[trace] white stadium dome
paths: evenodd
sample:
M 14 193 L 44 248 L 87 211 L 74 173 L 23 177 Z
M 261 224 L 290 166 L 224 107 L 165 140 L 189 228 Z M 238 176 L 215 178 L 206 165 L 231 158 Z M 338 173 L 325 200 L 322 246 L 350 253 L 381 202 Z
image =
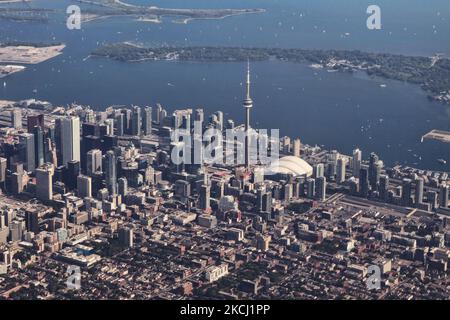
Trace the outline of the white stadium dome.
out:
M 305 176 L 310 177 L 313 173 L 313 169 L 307 162 L 302 159 L 298 157 L 292 156 L 287 156 L 273 162 L 272 162 L 270 166 L 266 172 L 266 174 L 278 174 L 293 175 L 294 177 L 299 176 Z

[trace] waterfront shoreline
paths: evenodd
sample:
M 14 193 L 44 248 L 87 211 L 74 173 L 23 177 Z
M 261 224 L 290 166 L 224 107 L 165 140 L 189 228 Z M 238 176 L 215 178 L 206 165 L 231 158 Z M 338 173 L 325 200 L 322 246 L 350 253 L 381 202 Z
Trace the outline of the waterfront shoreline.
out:
M 276 60 L 297 63 L 307 63 L 314 66 L 320 66 L 329 70 L 347 72 L 364 71 L 370 76 L 376 76 L 385 79 L 403 81 L 413 84 L 419 84 L 428 95 L 428 99 L 450 105 L 450 74 L 447 70 L 450 65 L 450 60 L 445 58 L 437 60 L 429 57 L 416 57 L 393 54 L 386 54 L 368 53 L 357 50 L 315 50 L 267 48 L 217 47 L 172 47 L 146 48 L 127 42 L 120 43 L 108 44 L 95 50 L 91 55 L 95 57 L 102 57 L 124 62 L 170 60 L 205 62 L 229 62 L 260 61 Z

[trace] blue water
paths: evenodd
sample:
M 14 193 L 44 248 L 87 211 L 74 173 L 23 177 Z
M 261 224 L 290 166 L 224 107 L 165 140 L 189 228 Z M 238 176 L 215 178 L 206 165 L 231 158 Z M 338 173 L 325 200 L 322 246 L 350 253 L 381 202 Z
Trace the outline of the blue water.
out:
M 244 115 L 241 103 L 243 92 L 242 83 L 245 66 L 239 63 L 204 63 L 152 62 L 129 64 L 100 59 L 85 59 L 92 50 L 103 43 L 122 41 L 133 41 L 147 45 L 209 45 L 347 49 L 429 56 L 439 52 L 450 56 L 450 3 L 446 0 L 376 0 L 382 11 L 383 30 L 371 31 L 366 28 L 366 8 L 374 1 L 356 0 L 226 0 L 169 0 L 163 1 L 129 0 L 130 3 L 178 8 L 265 8 L 267 12 L 256 15 L 235 16 L 222 20 L 195 20 L 186 25 L 172 23 L 173 18 L 167 18 L 160 24 L 138 22 L 131 18 L 117 18 L 84 24 L 81 31 L 66 30 L 63 14 L 55 15 L 49 24 L 8 22 L 0 21 L 0 40 L 60 41 L 68 44 L 63 55 L 8 78 L 6 88 L 0 90 L 0 99 L 23 99 L 33 97 L 62 105 L 77 102 L 101 109 L 112 104 L 127 104 L 150 105 L 160 102 L 170 110 L 188 107 L 203 107 L 209 112 L 224 110 L 226 114 L 238 121 L 242 121 Z M 435 142 L 420 143 L 420 136 L 432 129 L 450 130 L 449 112 L 450 107 L 428 101 L 425 94 L 419 87 L 394 81 L 370 78 L 362 74 L 351 75 L 311 69 L 307 66 L 277 62 L 263 62 L 252 65 L 253 73 L 254 125 L 266 128 L 280 128 L 283 134 L 301 138 L 305 143 L 322 145 L 348 153 L 357 146 L 363 149 L 366 155 L 373 150 L 388 164 L 401 163 L 429 169 L 450 170 L 450 166 L 443 166 L 437 163 L 438 158 L 450 159 L 450 149 L 448 145 Z M 71 1 L 35 0 L 31 5 L 64 9 Z

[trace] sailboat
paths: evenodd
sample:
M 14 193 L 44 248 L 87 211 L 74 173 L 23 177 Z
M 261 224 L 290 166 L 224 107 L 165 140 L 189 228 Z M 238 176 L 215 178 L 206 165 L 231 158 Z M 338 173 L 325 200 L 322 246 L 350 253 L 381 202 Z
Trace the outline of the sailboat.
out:
M 3 86 L 5 89 L 6 85 L 6 81 L 3 82 Z

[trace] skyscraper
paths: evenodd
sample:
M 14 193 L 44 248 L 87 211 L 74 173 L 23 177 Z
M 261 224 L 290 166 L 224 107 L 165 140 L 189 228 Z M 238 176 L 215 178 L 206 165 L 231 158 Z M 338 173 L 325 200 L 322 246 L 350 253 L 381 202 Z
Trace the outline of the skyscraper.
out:
M 341 183 L 345 182 L 346 176 L 346 162 L 347 162 L 345 158 L 339 158 L 337 162 L 337 168 L 336 181 L 337 183 Z
M 204 174 L 204 183 L 201 185 L 200 190 L 200 207 L 202 210 L 206 210 L 210 209 L 210 198 L 211 188 L 209 184 L 208 175 L 206 171 Z
M 306 182 L 307 192 L 307 197 L 312 199 L 313 198 L 315 197 L 316 193 L 315 188 L 316 190 L 316 183 L 315 179 L 311 178 L 308 178 Z
M 259 250 L 264 251 L 264 252 L 269 250 L 269 246 L 271 241 L 271 239 L 270 235 L 264 235 L 260 234 L 256 236 L 256 246 L 257 250 Z
M 190 184 L 188 181 L 184 180 L 176 180 L 174 184 L 174 195 L 180 200 L 184 202 L 186 201 L 189 196 L 190 198 L 191 192 Z
M 62 118 L 57 118 L 55 121 L 55 128 L 54 132 L 55 134 L 54 138 L 56 147 L 57 161 L 58 161 L 57 165 L 60 166 L 66 166 L 63 164 L 62 151 Z
M 39 211 L 38 211 L 34 209 L 30 209 L 25 212 L 26 224 L 26 229 L 36 234 L 39 233 Z
M 125 126 L 125 115 L 122 113 L 118 114 L 116 117 L 115 125 L 116 123 L 116 135 L 121 136 L 123 136 L 125 131 L 124 132 Z
M 363 197 L 367 198 L 369 194 L 369 169 L 366 167 L 368 166 L 362 166 L 360 170 L 359 177 L 359 185 L 360 195 Z
M 260 212 L 262 211 L 263 201 L 263 196 L 265 192 L 265 190 L 264 188 L 260 188 L 257 190 L 257 194 L 256 209 L 259 213 Z
M 0 157 L 0 186 L 4 186 L 3 185 L 6 180 L 6 175 L 7 163 L 7 159 L 5 158 Z
M 127 134 L 131 135 L 132 133 L 132 123 L 133 111 L 128 109 L 124 109 L 126 110 L 123 110 L 124 118 L 124 130 L 125 134 Z
M 383 168 L 383 163 L 373 151 L 370 155 L 369 166 L 369 181 L 372 191 L 377 191 L 378 189 L 378 185 L 380 182 L 381 169 Z
M 36 166 L 35 159 L 35 142 L 34 135 L 29 133 L 23 133 L 19 135 L 19 156 L 21 160 L 24 164 L 25 169 L 30 172 L 35 170 Z
M 202 122 L 203 124 L 204 120 L 204 113 L 203 109 L 200 108 L 195 110 L 194 119 L 195 121 Z
M 383 176 L 380 176 L 379 195 L 380 199 L 384 201 L 388 201 L 389 182 L 389 176 L 385 175 L 381 175 Z
M 35 126 L 33 129 L 32 133 L 34 134 L 35 146 L 35 162 L 37 167 L 39 167 L 44 164 L 45 160 L 44 156 L 45 152 L 44 143 L 44 135 L 43 128 L 39 126 Z
M 117 193 L 117 179 L 116 158 L 114 152 L 110 150 L 106 153 L 105 158 L 105 168 L 106 184 L 111 195 L 116 195 Z
M 415 203 L 416 205 L 421 204 L 423 203 L 424 187 L 424 179 L 420 177 L 416 179 L 415 184 Z
M 411 200 L 412 184 L 412 180 L 407 178 L 404 178 L 402 182 L 402 205 L 405 206 L 411 206 Z
M 107 135 L 114 135 L 114 120 L 112 119 L 106 119 L 104 122 L 105 126 L 106 124 L 107 131 Z
M 147 107 L 144 109 L 142 123 L 143 121 L 143 131 L 144 135 L 148 135 L 147 136 L 152 134 L 152 109 L 151 107 Z
M 359 177 L 360 170 L 361 168 L 362 154 L 361 150 L 357 149 L 353 150 L 353 176 L 358 177 Z
M 131 229 L 127 227 L 121 227 L 118 232 L 119 242 L 122 246 L 131 248 L 133 245 L 134 236 L 133 229 Z
M 92 110 L 90 110 L 86 112 L 84 120 L 85 123 L 95 123 L 96 121 L 96 115 L 94 111 Z
M 44 114 L 36 114 L 32 115 L 28 115 L 27 120 L 27 129 L 29 133 L 32 133 L 34 127 L 38 126 L 44 129 L 45 125 L 45 121 Z
M 378 185 L 382 170 L 384 166 L 384 164 L 382 160 L 378 160 L 375 164 L 375 177 L 377 185 Z
M 447 184 L 443 184 L 440 186 L 439 197 L 439 204 L 441 208 L 448 208 L 448 204 L 449 192 L 450 189 L 448 185 Z
M 163 108 L 162 108 L 159 114 L 159 116 L 160 122 L 159 122 L 161 126 L 164 125 L 165 121 L 167 117 L 167 111 Z
M 217 116 L 218 128 L 219 130 L 223 130 L 224 126 L 224 118 L 223 113 L 222 111 L 219 111 L 215 112 L 215 114 Z
M 17 108 L 16 108 L 11 111 L 11 119 L 12 127 L 17 130 L 22 129 L 22 113 L 21 109 Z
M 293 155 L 297 157 L 300 157 L 301 153 L 301 140 L 298 138 L 294 140 L 293 145 Z
M 155 122 L 159 125 L 161 125 L 162 121 L 161 117 L 163 109 L 161 105 L 159 104 L 157 104 L 156 111 L 155 110 L 156 115 L 155 118 Z
M 94 150 L 90 150 L 87 154 L 87 158 L 86 173 L 90 176 L 97 172 L 102 172 L 102 154 L 101 150 L 97 149 L 92 149 Z
M 54 172 L 54 168 L 52 164 L 46 164 L 36 170 L 36 197 L 41 200 L 48 201 L 53 199 L 53 188 L 52 190 L 53 182 L 52 180 Z
M 64 182 L 68 189 L 71 190 L 76 188 L 77 186 L 77 178 L 80 173 L 80 162 L 76 160 L 71 160 L 73 161 L 69 161 L 67 165 L 67 169 L 65 171 Z
M 128 193 L 128 182 L 126 178 L 122 178 L 118 179 L 118 193 L 123 197 L 125 197 Z
M 281 142 L 280 146 L 283 153 L 290 153 L 291 147 L 291 138 L 287 136 L 285 136 L 281 138 Z
M 137 106 L 135 106 L 134 108 L 133 106 L 132 121 L 132 135 L 136 136 L 140 136 L 141 134 L 141 127 L 142 123 L 141 116 L 141 108 Z
M 313 167 L 313 174 L 314 178 L 316 178 L 323 177 L 325 173 L 324 163 L 319 163 L 319 164 L 315 164 Z
M 13 166 L 12 170 L 13 172 L 10 178 L 10 191 L 14 194 L 19 194 L 23 192 L 24 188 L 24 176 L 25 176 L 22 163 L 14 163 Z
M 51 139 L 52 138 L 46 138 L 44 141 L 45 152 L 44 154 L 45 162 L 47 162 L 52 163 L 55 167 L 56 168 L 58 166 L 57 161 L 57 152 L 55 144 Z
M 26 229 L 26 225 L 25 221 L 21 220 L 13 220 L 9 226 L 10 231 L 9 236 L 9 241 L 16 242 L 14 241 L 19 241 L 21 240 L 23 235 L 23 231 Z
M 251 98 L 250 91 L 251 82 L 250 81 L 250 63 L 248 62 L 247 74 L 246 87 L 246 96 L 243 102 L 243 106 L 244 106 L 246 112 L 245 133 L 246 133 L 245 138 L 245 167 L 248 169 L 250 165 L 250 136 L 249 138 L 250 130 L 250 112 L 253 106 L 253 102 Z
M 61 142 L 62 165 L 66 166 L 69 162 L 74 160 L 80 162 L 80 121 L 79 117 L 70 116 L 72 117 L 66 117 L 61 120 L 61 138 L 60 136 Z
M 432 191 L 430 190 L 428 191 L 427 192 L 427 200 L 433 210 L 437 208 L 438 204 L 438 195 L 436 191 Z
M 326 178 L 322 176 L 316 179 L 316 198 L 322 201 L 325 201 L 326 199 L 326 193 L 327 183 Z
M 77 177 L 77 186 L 78 196 L 81 198 L 91 198 L 92 196 L 92 178 L 87 176 L 81 175 Z

